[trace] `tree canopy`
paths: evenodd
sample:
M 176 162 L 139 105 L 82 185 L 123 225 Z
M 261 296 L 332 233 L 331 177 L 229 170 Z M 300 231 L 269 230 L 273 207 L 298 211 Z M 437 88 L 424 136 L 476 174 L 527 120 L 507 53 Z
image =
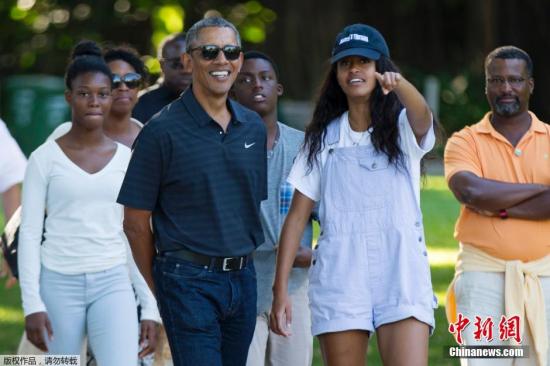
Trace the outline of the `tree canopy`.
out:
M 421 90 L 423 81 L 429 75 L 434 75 L 441 83 L 441 100 L 440 117 L 447 129 L 454 130 L 465 124 L 475 122 L 488 107 L 484 97 L 483 59 L 490 50 L 503 44 L 512 44 L 526 50 L 534 60 L 536 86 L 532 108 L 542 119 L 550 120 L 550 104 L 543 102 L 550 76 L 541 71 L 549 58 L 547 30 L 550 18 L 550 9 L 544 0 L 528 0 L 520 2 L 513 0 L 390 0 L 386 1 L 268 0 L 235 1 L 231 0 L 114 0 L 5 0 L 0 3 L 0 17 L 4 20 L 0 26 L 0 76 L 36 73 L 62 75 L 71 47 L 79 40 L 85 38 L 112 44 L 129 43 L 138 49 L 153 73 L 159 71 L 156 55 L 156 48 L 163 36 L 188 29 L 190 25 L 206 15 L 219 14 L 236 24 L 243 39 L 245 49 L 257 49 L 268 53 L 278 62 L 286 98 L 312 100 L 327 66 L 327 62 L 335 35 L 347 24 L 362 22 L 376 26 L 387 38 L 392 57 Z

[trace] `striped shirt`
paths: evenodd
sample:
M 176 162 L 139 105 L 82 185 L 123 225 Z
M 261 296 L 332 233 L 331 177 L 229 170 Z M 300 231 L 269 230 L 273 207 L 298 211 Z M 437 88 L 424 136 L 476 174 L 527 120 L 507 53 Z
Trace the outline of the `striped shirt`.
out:
M 261 201 L 267 198 L 267 177 L 266 132 L 264 124 L 257 114 L 228 99 L 227 103 L 232 116 L 226 132 L 208 115 L 198 102 L 190 87 L 182 96 L 162 109 L 142 130 L 137 139 L 128 170 L 117 201 L 125 206 L 152 211 L 156 247 L 159 252 L 184 249 L 211 256 L 237 256 L 249 254 L 264 241 L 259 215 Z

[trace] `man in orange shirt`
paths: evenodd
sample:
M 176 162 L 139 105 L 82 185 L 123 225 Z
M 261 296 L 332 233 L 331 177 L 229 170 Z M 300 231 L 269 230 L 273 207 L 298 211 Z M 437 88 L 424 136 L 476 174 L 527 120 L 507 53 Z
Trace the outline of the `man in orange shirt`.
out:
M 510 319 L 519 319 L 517 344 L 530 345 L 530 359 L 522 359 L 522 364 L 547 365 L 550 308 L 550 127 L 538 119 L 529 109 L 529 99 L 534 89 L 533 68 L 529 55 L 518 47 L 506 46 L 493 50 L 485 60 L 486 94 L 491 110 L 481 121 L 456 133 L 449 139 L 445 152 L 445 173 L 450 189 L 461 204 L 461 211 L 455 229 L 455 238 L 461 242 L 455 278 L 450 288 L 451 300 L 456 299 L 456 314 L 452 300 L 447 306 L 452 314 L 448 315 L 453 323 L 457 312 L 470 319 L 471 326 L 461 334 L 466 345 L 490 345 L 509 344 L 502 329 L 510 325 Z M 515 359 L 462 359 L 462 365 L 512 365 Z M 477 333 L 476 316 L 480 317 L 482 322 L 490 318 L 491 322 L 485 324 L 493 329 L 493 340 L 489 340 L 488 333 Z

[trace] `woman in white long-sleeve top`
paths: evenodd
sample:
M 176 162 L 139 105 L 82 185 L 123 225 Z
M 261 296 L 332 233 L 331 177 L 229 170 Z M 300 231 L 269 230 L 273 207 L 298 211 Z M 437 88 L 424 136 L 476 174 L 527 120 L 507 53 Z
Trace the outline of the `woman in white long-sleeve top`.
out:
M 93 42 L 82 42 L 76 46 L 66 74 L 66 99 L 72 110 L 72 126 L 69 132 L 56 140 L 46 142 L 31 154 L 24 181 L 22 219 L 19 247 L 19 269 L 26 329 L 29 340 L 39 348 L 51 354 L 79 354 L 86 335 L 100 366 L 136 365 L 138 355 L 138 333 L 136 304 L 126 266 L 127 252 L 121 223 L 122 207 L 115 202 L 131 153 L 127 147 L 112 140 L 103 133 L 102 125 L 112 105 L 112 74 Z
M 137 51 L 127 46 L 108 48 L 104 53 L 103 57 L 113 75 L 113 88 L 112 93 L 113 101 L 110 110 L 103 123 L 103 133 L 113 140 L 123 144 L 130 148 L 143 126 L 141 122 L 131 117 L 132 111 L 137 102 L 139 89 L 144 85 L 144 81 L 147 77 L 147 70 Z M 128 245 L 130 277 L 141 308 L 140 319 L 140 344 L 143 348 L 140 354 L 141 358 L 154 351 L 159 341 L 162 348 L 166 342 L 164 334 L 159 338 L 159 332 L 158 325 L 161 321 L 155 298 L 136 266 Z M 56 139 L 66 134 L 72 128 L 72 122 L 65 122 L 58 126 L 48 138 L 48 140 Z M 98 46 L 96 52 L 101 52 Z M 155 358 L 161 358 L 158 354 Z

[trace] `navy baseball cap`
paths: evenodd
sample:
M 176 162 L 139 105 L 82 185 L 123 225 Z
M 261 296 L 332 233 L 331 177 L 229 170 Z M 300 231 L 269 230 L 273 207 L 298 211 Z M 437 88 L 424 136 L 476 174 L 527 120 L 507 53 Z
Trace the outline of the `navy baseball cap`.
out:
M 335 43 L 332 52 L 330 62 L 334 63 L 348 56 L 362 56 L 374 60 L 378 60 L 382 54 L 383 55 L 389 58 L 389 50 L 385 40 L 379 31 L 372 27 L 364 24 L 355 24 L 345 27 L 343 31 L 337 35 Z

